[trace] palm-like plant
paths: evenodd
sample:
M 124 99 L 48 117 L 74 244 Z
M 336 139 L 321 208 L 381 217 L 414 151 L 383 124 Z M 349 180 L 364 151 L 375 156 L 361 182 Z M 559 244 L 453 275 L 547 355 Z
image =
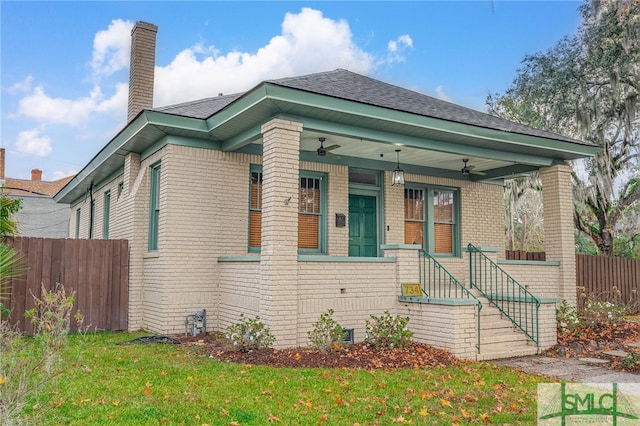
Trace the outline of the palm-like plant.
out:
M 13 216 L 21 207 L 21 199 L 12 199 L 3 194 L 0 194 L 0 306 L 2 306 L 2 302 L 6 297 L 8 283 L 10 279 L 21 275 L 24 269 L 23 258 L 12 248 L 4 242 L 4 237 L 17 234 L 17 223 L 13 220 Z

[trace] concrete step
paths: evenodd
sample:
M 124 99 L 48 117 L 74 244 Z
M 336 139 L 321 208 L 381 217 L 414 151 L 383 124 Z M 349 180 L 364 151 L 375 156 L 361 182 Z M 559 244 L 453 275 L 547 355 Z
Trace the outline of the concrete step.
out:
M 476 358 L 479 361 L 491 360 L 534 355 L 538 353 L 538 349 L 534 346 L 530 347 L 523 347 L 501 346 L 503 345 L 493 346 L 487 345 L 486 346 L 481 345 L 481 351 Z
M 534 343 L 503 314 L 484 297 L 479 297 L 483 305 L 480 323 L 481 330 L 480 335 L 480 354 L 476 355 L 478 360 L 488 360 L 533 355 L 538 353 L 538 349 Z

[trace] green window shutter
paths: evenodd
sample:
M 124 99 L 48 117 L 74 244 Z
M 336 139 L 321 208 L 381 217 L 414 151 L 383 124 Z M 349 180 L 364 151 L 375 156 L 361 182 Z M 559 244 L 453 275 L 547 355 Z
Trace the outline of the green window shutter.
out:
M 159 220 L 160 208 L 159 204 L 160 194 L 160 179 L 161 167 L 159 163 L 151 166 L 150 189 L 150 206 L 149 223 L 148 246 L 148 251 L 158 251 L 158 236 Z

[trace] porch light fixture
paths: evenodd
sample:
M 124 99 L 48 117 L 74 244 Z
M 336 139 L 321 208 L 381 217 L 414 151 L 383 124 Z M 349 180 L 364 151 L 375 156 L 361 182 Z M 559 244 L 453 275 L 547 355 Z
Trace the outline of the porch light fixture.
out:
M 393 172 L 392 182 L 392 186 L 401 186 L 405 184 L 404 173 L 404 171 L 400 168 L 399 161 L 399 154 L 401 150 L 397 149 L 395 151 L 397 154 L 397 166 L 395 170 Z

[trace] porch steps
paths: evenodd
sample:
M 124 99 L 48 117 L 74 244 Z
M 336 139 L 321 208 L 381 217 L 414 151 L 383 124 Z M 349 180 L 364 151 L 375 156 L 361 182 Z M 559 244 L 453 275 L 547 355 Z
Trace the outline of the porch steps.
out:
M 473 292 L 483 304 L 481 315 L 480 352 L 477 356 L 477 360 L 489 360 L 522 356 L 538 354 L 538 347 L 521 331 L 493 305 L 484 297 L 479 295 L 474 288 Z

